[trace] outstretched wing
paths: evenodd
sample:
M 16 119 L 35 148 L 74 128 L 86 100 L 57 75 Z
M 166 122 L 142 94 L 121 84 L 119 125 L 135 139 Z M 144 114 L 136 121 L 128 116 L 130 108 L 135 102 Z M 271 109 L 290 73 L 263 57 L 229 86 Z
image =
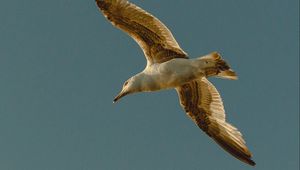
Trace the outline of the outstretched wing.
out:
M 139 45 L 142 49 L 146 57 L 148 64 L 157 63 L 161 63 L 169 60 L 173 58 L 187 58 L 187 54 L 182 50 L 167 27 L 165 25 L 152 15 L 139 7 L 131 3 L 126 0 L 96 0 L 97 5 L 104 15 L 113 25 L 129 34 Z
M 225 117 L 225 113 L 222 100 L 217 90 L 206 78 L 202 78 L 202 79 L 194 81 L 177 88 L 178 96 L 179 94 L 180 103 L 192 120 L 208 135 L 224 149 L 238 159 L 246 163 L 254 166 L 255 162 L 251 159 L 252 155 L 245 144 L 245 142 L 242 137 L 242 135 L 237 128 L 226 122 Z

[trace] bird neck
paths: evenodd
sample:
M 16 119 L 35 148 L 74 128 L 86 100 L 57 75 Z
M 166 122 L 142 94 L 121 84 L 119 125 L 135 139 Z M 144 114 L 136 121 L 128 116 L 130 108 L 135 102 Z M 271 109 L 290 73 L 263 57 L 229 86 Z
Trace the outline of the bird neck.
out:
M 138 74 L 135 77 L 135 81 L 134 83 L 137 90 L 138 88 L 139 92 L 146 92 L 155 91 L 160 89 L 159 85 L 156 81 L 156 80 L 152 75 L 146 74 L 142 72 Z

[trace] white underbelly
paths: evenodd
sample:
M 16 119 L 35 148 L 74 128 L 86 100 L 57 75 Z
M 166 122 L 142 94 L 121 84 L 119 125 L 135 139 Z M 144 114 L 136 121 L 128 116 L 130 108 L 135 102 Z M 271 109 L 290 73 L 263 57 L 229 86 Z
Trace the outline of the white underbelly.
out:
M 146 71 L 151 75 L 151 77 L 156 85 L 158 89 L 157 90 L 163 89 L 174 88 L 191 81 L 201 77 L 203 75 L 201 70 L 195 62 L 195 60 L 181 59 L 173 59 L 169 61 L 164 63 L 151 65 Z

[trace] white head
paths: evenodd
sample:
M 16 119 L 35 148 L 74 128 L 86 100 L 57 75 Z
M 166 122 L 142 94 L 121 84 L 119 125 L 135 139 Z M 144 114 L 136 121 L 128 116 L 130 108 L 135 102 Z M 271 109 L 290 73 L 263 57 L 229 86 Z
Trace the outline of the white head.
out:
M 117 95 L 113 101 L 114 103 L 118 101 L 121 98 L 129 94 L 136 93 L 136 92 L 140 92 L 141 90 L 141 80 L 138 76 L 134 76 L 130 78 L 123 84 L 123 86 L 121 92 Z

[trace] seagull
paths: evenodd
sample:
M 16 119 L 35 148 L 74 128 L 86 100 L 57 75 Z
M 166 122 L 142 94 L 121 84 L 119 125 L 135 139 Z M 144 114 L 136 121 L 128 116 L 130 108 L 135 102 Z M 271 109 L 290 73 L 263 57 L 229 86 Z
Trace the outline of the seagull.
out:
M 212 76 L 226 79 L 237 80 L 237 75 L 223 59 L 219 53 L 213 52 L 207 55 L 193 59 L 189 59 L 187 53 L 182 50 L 170 31 L 160 20 L 136 5 L 126 0 L 96 0 L 96 3 L 103 15 L 116 27 L 124 31 L 136 41 L 143 51 L 147 61 L 147 64 L 144 70 L 130 78 L 125 82 L 120 93 L 115 97 L 114 102 L 127 95 L 140 92 L 149 92 L 168 89 L 176 89 L 178 94 L 180 103 L 183 108 L 192 121 L 210 137 L 226 151 L 236 158 L 254 167 L 255 163 L 252 159 L 252 155 L 246 145 L 242 135 L 237 128 L 227 122 L 224 109 L 223 103 L 219 93 L 211 82 L 207 78 Z

